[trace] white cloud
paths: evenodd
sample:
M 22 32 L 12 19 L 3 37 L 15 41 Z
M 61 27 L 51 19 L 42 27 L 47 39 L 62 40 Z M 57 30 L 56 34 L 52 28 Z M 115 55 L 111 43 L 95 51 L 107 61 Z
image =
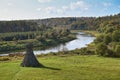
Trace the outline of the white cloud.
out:
M 35 10 L 40 11 L 42 10 L 42 8 L 38 8 Z
M 7 3 L 8 6 L 12 6 L 14 4 L 12 3 Z
M 56 12 L 56 8 L 54 7 L 50 7 L 52 6 L 45 8 L 45 12 L 49 14 L 54 13 Z
M 38 8 L 35 10 L 43 12 L 47 14 L 64 14 L 65 12 L 68 8 L 67 6 L 63 6 L 62 8 L 58 8 L 51 6 L 44 8 Z
M 76 2 L 72 2 L 70 5 L 70 9 L 72 10 L 79 9 L 84 10 L 88 10 L 89 7 L 88 4 L 87 4 L 83 1 L 80 1 Z
M 49 6 L 50 7 L 42 8 L 37 8 L 36 10 L 46 14 L 47 13 L 48 14 L 55 13 L 56 9 L 55 7 Z
M 44 3 L 54 1 L 52 0 L 38 0 L 39 3 Z
M 103 4 L 105 7 L 110 6 L 113 4 L 109 2 L 104 2 Z
M 87 4 L 83 1 L 76 1 L 78 2 L 73 2 L 67 6 L 62 6 L 59 8 L 53 6 L 49 6 L 45 8 L 37 8 L 37 11 L 40 11 L 46 14 L 59 14 L 57 15 L 61 14 L 65 14 L 69 11 L 73 11 L 77 10 L 81 12 L 85 11 L 89 9 L 89 5 Z
M 65 13 L 69 8 L 66 6 L 62 6 L 62 8 L 58 9 L 57 8 L 57 13 L 60 14 L 65 14 Z

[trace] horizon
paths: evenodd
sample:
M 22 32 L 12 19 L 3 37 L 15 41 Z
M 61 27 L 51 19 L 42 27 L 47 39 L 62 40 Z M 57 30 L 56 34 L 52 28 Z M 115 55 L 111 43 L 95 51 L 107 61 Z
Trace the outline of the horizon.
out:
M 120 13 L 120 5 L 119 0 L 93 0 L 68 0 L 64 1 L 58 0 L 25 0 L 27 1 L 19 0 L 3 0 L 5 1 L 0 1 L 0 21 L 4 21 L 19 20 L 28 20 L 41 19 L 58 18 L 75 17 L 101 17 L 106 16 L 115 15 L 119 13 Z
M 113 14 L 101 16 L 89 16 L 85 17 L 87 16 L 83 16 L 79 17 L 80 16 L 76 17 L 73 16 L 69 17 L 61 17 L 63 16 L 59 17 L 56 17 L 44 18 L 39 19 L 41 18 L 35 18 L 23 19 L 19 19 L 7 20 L 0 20 L 1 21 L 18 21 L 31 20 L 41 20 L 50 19 L 54 19 L 59 18 L 57 19 L 66 18 L 83 18 L 81 17 L 86 18 L 90 18 L 88 17 L 92 18 L 97 18 L 101 17 L 112 16 L 120 14 L 120 13 L 116 13 L 118 14 Z

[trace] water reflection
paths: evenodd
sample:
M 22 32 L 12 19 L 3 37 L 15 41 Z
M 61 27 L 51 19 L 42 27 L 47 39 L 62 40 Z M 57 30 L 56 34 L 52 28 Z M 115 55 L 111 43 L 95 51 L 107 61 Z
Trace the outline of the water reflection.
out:
M 50 52 L 69 51 L 69 50 L 79 49 L 79 48 L 86 47 L 87 46 L 87 44 L 90 44 L 91 42 L 93 42 L 94 39 L 96 38 L 93 36 L 89 34 L 87 34 L 83 32 L 78 32 L 76 36 L 78 38 L 74 40 L 71 41 L 64 44 L 61 44 L 55 47 L 53 47 L 46 50 L 36 50 L 36 51 L 34 51 L 35 54 L 41 54 L 42 53 L 45 54 Z M 8 54 L 0 54 L 0 56 L 7 56 Z M 21 53 L 25 53 L 25 52 L 21 52 Z M 16 52 L 13 52 L 16 53 Z M 20 52 L 19 52 L 20 53 Z
M 86 47 L 88 43 L 89 45 L 92 41 L 93 43 L 93 41 L 95 38 L 95 37 L 89 34 L 87 34 L 83 32 L 78 32 L 76 36 L 78 38 L 76 39 L 71 41 L 64 44 L 61 44 L 55 47 L 47 49 L 48 50 L 38 50 L 33 52 L 36 54 L 41 54 L 41 53 L 45 54 L 51 52 L 55 52 L 64 51 L 73 50 L 79 48 Z

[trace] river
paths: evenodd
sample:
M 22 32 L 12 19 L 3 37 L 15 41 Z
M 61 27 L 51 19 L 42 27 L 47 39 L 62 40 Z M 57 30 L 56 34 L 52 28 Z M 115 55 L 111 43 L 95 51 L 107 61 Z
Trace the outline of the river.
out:
M 90 34 L 87 34 L 83 32 L 78 32 L 76 35 L 76 39 L 68 42 L 64 44 L 61 44 L 55 47 L 50 48 L 45 50 L 38 50 L 33 52 L 36 54 L 41 54 L 41 53 L 45 54 L 51 52 L 56 52 L 63 51 L 67 51 L 74 50 L 78 48 L 78 49 L 84 47 L 88 46 L 86 45 L 89 44 L 94 41 L 95 37 Z
M 55 47 L 50 48 L 45 50 L 36 50 L 35 49 L 34 54 L 46 54 L 52 52 L 66 51 L 67 51 L 83 48 L 81 47 L 86 47 L 87 45 L 88 44 L 89 44 L 94 41 L 95 37 L 90 34 L 88 34 L 84 32 L 78 32 L 76 35 L 76 39 L 68 42 L 64 44 L 61 44 Z M 0 54 L 0 56 L 5 56 L 9 54 L 7 54 Z

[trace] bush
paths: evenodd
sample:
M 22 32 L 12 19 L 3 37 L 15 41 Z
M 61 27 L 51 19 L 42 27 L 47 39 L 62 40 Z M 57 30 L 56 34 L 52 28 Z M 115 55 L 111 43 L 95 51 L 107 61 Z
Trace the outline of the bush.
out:
M 117 30 L 113 32 L 112 36 L 112 40 L 116 42 L 119 42 L 120 40 L 120 31 Z
M 115 56 L 118 57 L 120 56 L 120 45 L 116 45 L 115 50 Z
M 108 45 L 112 40 L 112 39 L 109 34 L 108 34 L 104 36 L 103 42 Z
M 107 33 L 112 33 L 114 31 L 114 27 L 109 27 L 111 26 L 107 27 L 106 31 L 104 32 Z
M 103 42 L 104 36 L 105 35 L 101 35 L 97 37 L 94 42 L 96 43 Z
M 39 41 L 44 42 L 45 41 L 45 37 L 41 36 L 37 36 L 36 39 Z
M 95 50 L 96 54 L 97 54 L 101 56 L 107 56 L 108 55 L 107 51 L 108 51 L 107 45 L 103 43 L 99 43 L 96 48 L 96 52 Z
M 6 61 L 10 60 L 10 59 L 6 57 L 2 57 L 1 56 L 0 61 Z

